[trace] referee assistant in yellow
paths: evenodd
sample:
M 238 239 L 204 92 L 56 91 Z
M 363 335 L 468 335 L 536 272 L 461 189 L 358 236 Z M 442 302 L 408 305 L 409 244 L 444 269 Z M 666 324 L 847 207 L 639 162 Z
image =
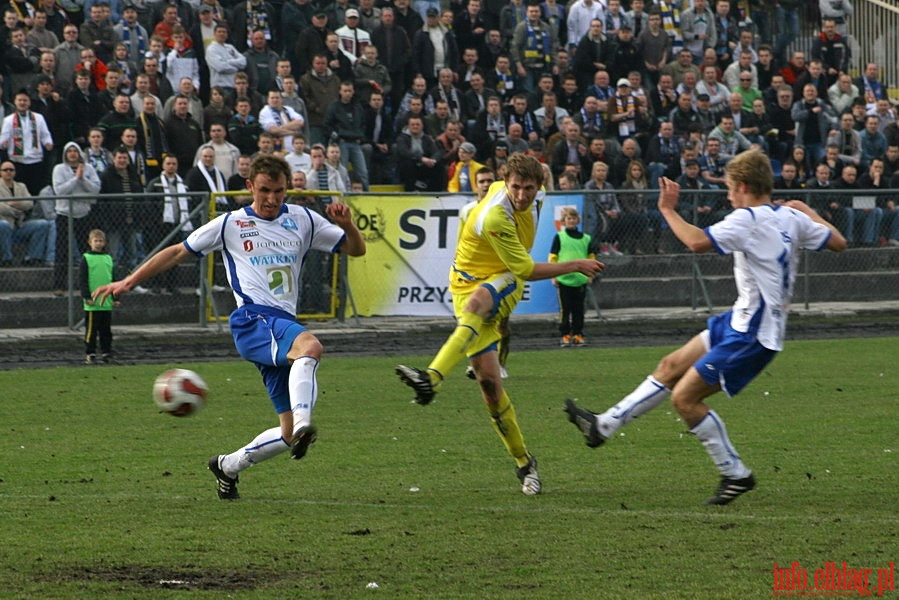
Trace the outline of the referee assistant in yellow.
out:
M 545 194 L 542 189 L 543 171 L 537 159 L 521 154 L 515 154 L 508 160 L 506 180 L 492 184 L 485 198 L 474 207 L 463 225 L 450 275 L 450 285 L 458 324 L 426 370 L 400 365 L 396 367 L 397 376 L 415 391 L 417 403 L 425 405 L 432 401 L 442 382 L 460 361 L 467 356 L 474 370 L 495 429 L 516 463 L 516 472 L 525 495 L 536 495 L 541 491 L 536 459 L 527 451 L 511 401 L 503 387 L 496 345 L 501 336 L 497 326 L 503 318 L 509 316 L 523 295 L 525 281 L 541 280 L 576 272 L 592 277 L 604 269 L 604 264 L 594 259 L 582 259 L 556 263 L 535 263 L 529 254 L 535 238 L 539 208 Z

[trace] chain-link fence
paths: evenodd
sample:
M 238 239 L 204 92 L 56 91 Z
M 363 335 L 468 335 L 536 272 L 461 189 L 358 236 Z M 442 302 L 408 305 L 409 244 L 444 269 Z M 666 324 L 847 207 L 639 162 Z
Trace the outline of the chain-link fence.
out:
M 693 255 L 678 241 L 656 208 L 658 190 L 583 192 L 583 230 L 592 235 L 598 256 L 609 266 L 595 286 L 600 306 L 608 308 L 655 306 L 725 307 L 733 301 L 735 290 L 732 272 L 733 257 L 714 254 Z M 804 252 L 797 277 L 795 303 L 846 301 L 868 302 L 894 299 L 899 281 L 899 218 L 895 203 L 899 190 L 831 189 L 775 190 L 774 198 L 778 201 L 797 199 L 805 202 L 837 227 L 850 243 L 851 250 L 841 254 Z M 724 190 L 682 190 L 678 211 L 685 220 L 704 229 L 733 211 Z
M 124 277 L 160 249 L 186 239 L 190 232 L 220 212 L 237 208 L 250 200 L 247 194 L 231 194 L 212 199 L 205 192 L 177 192 L 169 195 L 143 194 L 60 197 L 48 195 L 32 198 L 9 198 L 0 203 L 0 327 L 59 326 L 78 328 L 83 316 L 83 288 L 87 285 L 81 268 L 90 232 L 97 229 L 103 231 L 107 239 L 107 250 L 113 259 L 115 280 Z M 203 260 L 190 260 L 135 287 L 122 301 L 122 306 L 115 311 L 115 323 L 201 323 L 226 319 L 235 306 L 219 252 Z M 304 265 L 299 311 L 302 318 L 336 317 L 339 307 L 340 261 L 330 254 L 311 251 Z M 327 199 L 311 195 L 297 196 L 291 191 L 288 201 L 303 204 L 323 214 Z
M 0 321 L 3 327 L 76 326 L 82 318 L 80 265 L 90 229 L 104 229 L 117 267 L 116 277 L 124 276 L 155 250 L 185 238 L 190 230 L 208 219 L 208 194 L 188 194 L 188 212 L 180 226 L 164 221 L 162 200 L 148 196 L 73 198 L 42 197 L 4 200 L 3 208 L 15 208 L 20 200 L 33 203 L 0 223 Z M 583 229 L 594 237 L 596 251 L 609 268 L 594 285 L 601 308 L 686 306 L 720 308 L 731 304 L 735 293 L 731 257 L 714 254 L 691 255 L 674 236 L 656 209 L 657 190 L 588 191 L 550 194 L 540 219 L 551 223 L 538 240 L 546 249 L 559 225 L 554 208 L 570 204 L 581 209 Z M 369 254 L 348 271 L 341 260 L 325 253 L 310 253 L 305 262 L 299 311 L 301 318 L 340 316 L 352 289 L 365 294 L 367 288 L 395 286 L 386 295 L 414 304 L 418 310 L 433 297 L 445 304 L 446 275 L 455 245 L 459 209 L 469 197 L 359 194 L 346 198 L 369 245 Z M 843 254 L 805 252 L 800 265 L 795 301 L 808 303 L 838 301 L 864 302 L 893 299 L 899 286 L 899 222 L 895 208 L 899 190 L 797 190 L 776 192 L 777 198 L 802 200 L 829 217 L 854 246 Z M 234 305 L 219 257 L 207 274 L 207 261 L 190 261 L 142 285 L 147 293 L 129 293 L 115 317 L 115 323 L 206 322 L 209 316 L 227 317 Z M 680 211 L 688 221 L 704 228 L 725 216 L 731 209 L 723 190 L 683 190 Z M 426 282 L 398 277 L 411 256 L 439 253 L 442 258 L 419 256 Z M 316 195 L 295 200 L 323 212 L 325 201 Z M 379 239 L 394 248 L 378 260 Z M 445 316 L 444 307 L 436 303 L 433 314 Z M 545 248 L 534 258 L 544 261 Z

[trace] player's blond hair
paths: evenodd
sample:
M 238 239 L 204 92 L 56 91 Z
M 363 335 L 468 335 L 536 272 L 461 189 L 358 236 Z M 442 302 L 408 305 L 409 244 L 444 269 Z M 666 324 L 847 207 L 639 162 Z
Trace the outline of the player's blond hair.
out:
M 508 160 L 505 165 L 507 169 L 506 177 L 516 175 L 526 181 L 532 181 L 541 186 L 544 180 L 544 172 L 540 162 L 536 159 L 522 153 L 514 153 Z
M 752 149 L 741 153 L 734 157 L 726 166 L 726 176 L 735 184 L 746 184 L 749 192 L 758 197 L 767 197 L 771 195 L 773 187 L 773 173 L 770 162 L 767 156 L 757 149 Z
M 565 217 L 572 216 L 579 219 L 580 217 L 578 210 L 574 207 L 568 206 L 561 209 L 561 216 L 564 220 Z

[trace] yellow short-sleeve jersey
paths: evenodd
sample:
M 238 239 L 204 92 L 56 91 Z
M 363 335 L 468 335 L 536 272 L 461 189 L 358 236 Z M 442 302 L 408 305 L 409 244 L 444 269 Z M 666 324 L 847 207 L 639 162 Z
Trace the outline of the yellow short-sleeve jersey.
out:
M 455 293 L 467 292 L 499 273 L 510 272 L 523 282 L 533 273 L 534 263 L 529 254 L 535 240 L 538 213 L 545 194 L 544 190 L 539 191 L 535 202 L 525 211 L 515 211 L 507 194 L 505 182 L 499 181 L 492 184 L 485 198 L 473 207 L 462 225 L 450 278 L 450 290 Z

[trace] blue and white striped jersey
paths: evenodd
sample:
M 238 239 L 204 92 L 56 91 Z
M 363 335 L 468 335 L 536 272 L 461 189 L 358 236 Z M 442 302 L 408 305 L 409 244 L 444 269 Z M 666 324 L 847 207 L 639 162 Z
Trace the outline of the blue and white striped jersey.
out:
M 344 231 L 321 216 L 305 207 L 284 204 L 278 217 L 270 221 L 260 217 L 249 207 L 223 214 L 191 233 L 184 244 L 189 251 L 200 257 L 214 251 L 221 251 L 229 283 L 233 291 L 238 307 L 248 304 L 256 304 L 280 309 L 290 314 L 295 314 L 299 292 L 299 281 L 303 263 L 309 250 L 319 250 L 325 252 L 337 252 L 344 239 Z
M 771 350 L 780 351 L 783 346 L 788 311 L 792 296 L 800 249 L 822 250 L 832 234 L 829 228 L 814 221 L 802 212 L 786 207 L 767 204 L 756 207 L 737 209 L 723 220 L 704 230 L 719 254 L 734 253 L 734 275 L 739 295 L 732 309 L 731 328 L 742 333 L 753 333 L 761 345 Z

